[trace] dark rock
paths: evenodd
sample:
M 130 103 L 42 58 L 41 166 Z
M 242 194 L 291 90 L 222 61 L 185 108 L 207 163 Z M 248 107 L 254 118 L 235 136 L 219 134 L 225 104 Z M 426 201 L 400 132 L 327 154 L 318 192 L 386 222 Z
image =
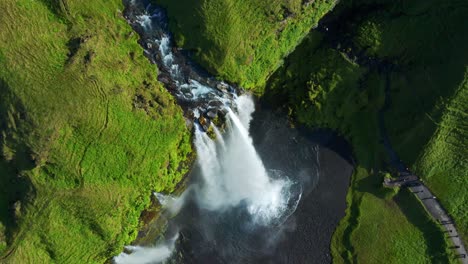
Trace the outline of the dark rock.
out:
M 190 108 L 187 112 L 187 117 L 192 120 L 195 120 L 195 114 L 193 110 L 191 109 Z
M 223 103 L 217 100 L 213 100 L 209 102 L 208 105 L 208 106 L 218 109 L 222 108 L 223 104 Z
M 183 92 L 183 96 L 186 98 L 190 98 L 188 99 L 193 98 L 193 94 L 190 92 Z
M 159 75 L 158 78 L 159 81 L 164 84 L 169 85 L 167 84 L 171 83 L 171 81 L 169 77 L 163 75 Z
M 217 116 L 217 110 L 215 109 L 212 109 L 208 110 L 206 113 L 205 111 L 205 116 L 210 119 L 215 119 Z
M 179 91 L 178 90 L 178 89 L 175 83 L 172 82 L 170 83 L 165 87 L 170 91 L 175 92 Z
M 228 110 L 225 108 L 220 108 L 218 111 L 218 115 L 222 116 L 220 117 L 224 117 L 228 114 Z
M 203 116 L 201 116 L 198 120 L 199 123 L 202 128 L 205 132 L 208 131 L 209 128 L 211 124 L 210 120 L 208 119 Z
M 228 92 L 229 94 L 229 86 L 227 84 L 223 83 L 219 83 L 216 85 L 216 89 L 222 92 L 227 94 Z

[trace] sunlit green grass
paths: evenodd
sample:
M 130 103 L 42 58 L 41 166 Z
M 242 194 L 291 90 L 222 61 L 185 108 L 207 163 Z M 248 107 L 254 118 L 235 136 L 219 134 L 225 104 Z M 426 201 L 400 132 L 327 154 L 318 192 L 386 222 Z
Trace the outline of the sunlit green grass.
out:
M 170 18 L 170 27 L 175 36 L 179 46 L 195 51 L 195 58 L 206 68 L 220 77 L 239 84 L 246 88 L 262 88 L 270 74 L 280 65 L 283 58 L 294 49 L 294 48 L 310 29 L 325 14 L 334 6 L 335 1 L 329 0 L 310 1 L 310 4 L 305 4 L 306 1 L 298 0 L 285 1 L 281 0 L 262 1 L 238 0 L 202 0 L 198 1 L 184 0 L 179 1 L 165 0 L 153 0 L 157 3 L 167 7 Z
M 385 158 L 385 153 L 381 144 L 378 123 L 378 111 L 382 108 L 384 101 L 384 78 L 376 72 L 356 64 L 335 50 L 323 47 L 322 39 L 320 33 L 311 33 L 299 47 L 286 61 L 284 66 L 271 77 L 264 99 L 276 105 L 286 105 L 296 121 L 311 128 L 318 127 L 332 128 L 346 137 L 353 146 L 357 167 L 352 178 L 351 187 L 347 196 L 348 212 L 335 231 L 331 247 L 334 262 L 339 263 L 357 262 L 362 263 L 379 263 L 383 259 L 388 263 L 428 263 L 433 259 L 448 261 L 446 251 L 447 245 L 439 228 L 434 224 L 427 224 L 428 217 L 414 197 L 407 197 L 406 201 L 417 207 L 410 210 L 419 210 L 419 214 L 409 220 L 408 212 L 400 208 L 402 203 L 393 199 L 396 192 L 382 187 L 383 175 L 378 170 L 383 169 L 382 162 Z M 435 246 L 425 239 L 431 234 L 435 234 L 439 236 Z
M 266 101 L 275 105 L 284 105 L 295 121 L 310 128 L 325 127 L 335 129 L 352 143 L 357 164 L 347 199 L 348 205 L 346 217 L 342 220 L 333 237 L 332 252 L 334 261 L 338 263 L 380 263 L 384 258 L 386 263 L 446 263 L 454 260 L 454 255 L 448 249 L 449 244 L 445 239 L 439 226 L 431 220 L 417 200 L 410 193 L 402 192 L 392 198 L 395 193 L 382 187 L 383 176 L 377 171 L 388 169 L 384 162 L 388 160 L 382 144 L 378 124 L 378 112 L 383 106 L 387 74 L 382 68 L 359 65 L 351 58 L 328 46 L 321 33 L 311 32 L 301 45 L 289 56 L 285 63 L 269 80 L 264 97 Z M 385 116 L 386 123 L 392 144 L 405 162 L 410 165 L 415 163 L 416 172 L 427 180 L 429 187 L 433 189 L 458 223 L 461 233 L 466 231 L 466 213 L 463 209 L 466 192 L 463 188 L 466 184 L 466 150 L 462 149 L 466 144 L 466 103 L 466 81 L 460 85 L 464 78 L 466 61 L 464 46 L 466 35 L 462 26 L 463 9 L 456 9 L 457 1 L 427 3 L 419 0 L 403 6 L 390 1 L 374 1 L 376 5 L 368 5 L 370 1 L 351 1 L 338 5 L 335 14 L 339 24 L 345 19 L 349 20 L 330 35 L 339 34 L 343 42 L 348 41 L 358 51 L 395 65 L 389 74 L 390 96 L 390 107 Z M 389 20 L 392 13 L 400 10 L 405 14 L 424 13 L 424 17 L 403 15 Z
M 466 209 L 466 205 L 468 201 L 468 194 L 466 190 L 468 183 L 468 151 L 466 147 L 468 144 L 468 78 L 468 70 L 465 74 L 465 79 L 449 102 L 435 133 L 424 149 L 424 153 L 419 157 L 414 167 L 421 174 L 428 184 L 437 195 L 456 222 L 456 224 L 465 242 L 468 238 L 468 213 Z
M 0 249 L 8 258 L 0 260 L 12 263 L 93 263 L 102 262 L 116 254 L 135 238 L 141 211 L 149 205 L 151 190 L 171 192 L 187 170 L 181 164 L 190 152 L 190 137 L 180 110 L 171 97 L 155 79 L 156 69 L 146 59 L 134 33 L 122 16 L 123 4 L 118 0 L 105 2 L 8 0 L 0 3 L 0 117 L 1 153 L 0 168 L 2 188 L 0 194 Z M 146 110 L 134 107 L 134 97 L 144 92 L 151 107 Z M 22 201 L 16 214 L 12 209 L 16 201 Z
M 468 213 L 464 208 L 468 201 L 467 185 L 468 181 L 468 151 L 465 146 L 468 142 L 468 83 L 468 51 L 465 47 L 468 40 L 468 29 L 465 24 L 468 7 L 465 1 L 455 0 L 447 1 L 435 0 L 431 1 L 414 1 L 403 7 L 394 7 L 409 15 L 390 20 L 385 19 L 385 11 L 377 12 L 361 24 L 364 29 L 366 24 L 372 23 L 380 34 L 367 35 L 368 42 L 380 43 L 374 50 L 377 56 L 391 58 L 401 69 L 391 75 L 391 101 L 393 105 L 386 114 L 386 124 L 392 144 L 402 159 L 416 174 L 424 179 L 441 201 L 455 221 L 465 241 L 468 239 Z

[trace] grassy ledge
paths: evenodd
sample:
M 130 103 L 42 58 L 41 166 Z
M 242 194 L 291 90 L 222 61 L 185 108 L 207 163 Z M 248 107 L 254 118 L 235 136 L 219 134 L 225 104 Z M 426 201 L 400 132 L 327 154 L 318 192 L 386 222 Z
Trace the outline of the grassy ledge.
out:
M 192 50 L 197 61 L 212 72 L 223 78 L 255 90 L 274 106 L 283 106 L 296 122 L 311 128 L 324 127 L 333 129 L 344 135 L 353 145 L 357 162 L 349 192 L 347 214 L 337 229 L 332 242 L 333 262 L 342 263 L 358 262 L 379 264 L 383 258 L 388 263 L 445 263 L 454 261 L 452 253 L 447 250 L 448 244 L 439 227 L 424 213 L 424 209 L 411 194 L 384 189 L 381 184 L 385 174 L 390 168 L 379 125 L 379 114 L 385 105 L 385 98 L 389 99 L 390 105 L 384 113 L 385 126 L 392 145 L 403 161 L 425 179 L 457 222 L 466 238 L 466 191 L 462 188 L 467 184 L 466 141 L 466 79 L 467 51 L 463 48 L 467 42 L 468 32 L 464 22 L 467 6 L 463 0 L 440 0 L 401 2 L 386 0 L 356 0 L 341 2 L 325 21 L 325 26 L 308 34 L 294 52 L 289 53 L 303 37 L 307 30 L 333 6 L 333 2 L 319 1 L 297 7 L 297 1 L 276 1 L 267 3 L 223 0 L 186 1 L 182 4 L 164 0 L 154 1 L 166 7 L 170 18 L 170 25 L 179 46 Z M 289 54 L 282 65 L 281 58 Z
M 151 190 L 171 192 L 187 169 L 178 167 L 191 151 L 190 134 L 185 125 L 181 110 L 166 91 L 156 80 L 155 67 L 147 61 L 134 33 L 122 16 L 123 5 L 119 0 L 86 2 L 72 0 L 62 1 L 47 1 L 7 0 L 0 2 L 0 126 L 0 262 L 11 263 L 101 263 L 116 254 L 136 237 L 140 214 L 150 203 Z
M 378 124 L 378 114 L 384 103 L 386 85 L 389 86 L 390 105 L 384 115 L 391 143 L 403 160 L 424 178 L 459 225 L 461 233 L 466 237 L 466 210 L 462 210 L 468 192 L 462 188 L 467 184 L 466 142 L 466 99 L 467 83 L 466 78 L 467 52 L 463 49 L 468 33 L 462 22 L 467 6 L 459 1 L 414 1 L 408 5 L 390 1 L 363 1 L 347 1 L 338 5 L 320 30 L 311 32 L 301 45 L 289 56 L 284 65 L 270 78 L 264 98 L 275 105 L 284 105 L 296 121 L 310 127 L 330 127 L 345 135 L 353 145 L 358 164 L 349 190 L 347 215 L 341 222 L 333 238 L 332 251 L 335 263 L 380 263 L 383 258 L 388 263 L 444 263 L 454 261 L 453 253 L 447 250 L 448 245 L 438 225 L 431 220 L 413 196 L 404 192 L 396 196 L 389 190 L 382 188 L 383 175 L 379 171 L 389 169 Z
M 335 0 L 317 0 L 313 1 L 293 0 L 286 1 L 282 0 L 260 1 L 240 0 L 203 0 L 199 1 L 183 0 L 178 1 L 164 0 L 154 0 L 152 1 L 167 8 L 170 19 L 169 24 L 178 45 L 194 52 L 194 58 L 210 71 L 221 78 L 239 84 L 245 88 L 261 90 L 270 74 L 282 64 L 282 59 L 293 50 L 300 41 L 322 16 L 332 9 L 335 4 Z

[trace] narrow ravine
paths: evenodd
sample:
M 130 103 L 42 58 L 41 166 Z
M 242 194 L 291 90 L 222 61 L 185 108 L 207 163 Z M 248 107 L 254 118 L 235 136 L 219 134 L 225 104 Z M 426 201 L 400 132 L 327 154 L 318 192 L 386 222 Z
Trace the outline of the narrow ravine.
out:
M 215 79 L 189 60 L 184 52 L 174 47 L 164 11 L 145 2 L 131 1 L 127 3 L 126 18 L 141 38 L 140 42 L 149 60 L 159 66 L 158 78 L 175 97 L 183 109 L 189 126 L 193 128 L 197 159 L 194 169 L 190 175 L 187 189 L 178 197 L 159 193 L 155 193 L 164 210 L 161 217 L 167 218 L 168 225 L 164 234 L 154 240 L 153 246 L 128 246 L 125 251 L 113 259 L 117 263 L 265 263 L 286 261 L 298 257 L 311 263 L 331 262 L 329 248 L 332 234 L 346 207 L 345 198 L 352 167 L 348 160 L 324 147 L 322 152 L 318 143 L 333 142 L 332 138 L 322 138 L 305 135 L 290 127 L 285 114 L 272 114 L 270 109 L 262 109 L 254 115 L 255 107 L 254 98 L 237 87 Z M 324 171 L 327 177 L 320 177 Z
M 397 179 L 388 182 L 384 182 L 384 186 L 391 187 L 398 186 L 407 187 L 424 208 L 427 214 L 438 224 L 442 225 L 442 229 L 449 235 L 446 239 L 452 241 L 449 249 L 454 251 L 456 257 L 460 259 L 462 263 L 468 263 L 467 253 L 464 241 L 460 238 L 459 233 L 453 219 L 419 176 L 410 170 L 409 165 L 404 163 L 391 143 L 386 126 L 385 114 L 392 106 L 390 90 L 392 85 L 391 80 L 392 73 L 401 73 L 401 66 L 394 63 L 395 58 L 380 58 L 367 55 L 365 50 L 361 50 L 355 47 L 350 38 L 335 28 L 337 23 L 333 18 L 328 22 L 326 17 L 324 22 L 320 23 L 317 30 L 324 34 L 326 43 L 332 48 L 351 58 L 358 64 L 376 72 L 385 80 L 384 85 L 384 102 L 377 114 L 380 140 L 388 158 L 388 166 L 397 173 Z M 368 11 L 366 7 L 364 10 L 360 10 L 361 14 L 359 15 L 355 12 L 347 15 L 365 17 Z M 377 6 L 368 6 L 370 11 Z M 439 248 L 442 252 L 445 248 Z M 441 261 L 449 261 L 447 258 Z M 328 31 L 332 28 L 333 33 Z M 343 18 L 340 20 L 348 20 Z

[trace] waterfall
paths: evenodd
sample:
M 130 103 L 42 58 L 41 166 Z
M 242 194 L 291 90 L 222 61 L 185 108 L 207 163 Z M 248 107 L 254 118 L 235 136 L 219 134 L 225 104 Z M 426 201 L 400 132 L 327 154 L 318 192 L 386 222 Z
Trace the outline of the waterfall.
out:
M 291 184 L 287 179 L 274 180 L 270 178 L 264 166 L 253 145 L 247 129 L 254 108 L 238 108 L 239 115 L 230 110 L 228 116 L 230 121 L 226 125 L 231 126 L 228 130 L 223 148 L 223 141 L 211 139 L 207 134 L 198 129 L 195 133 L 195 144 L 198 155 L 198 164 L 201 169 L 204 182 L 196 193 L 199 205 L 204 208 L 211 210 L 224 210 L 244 203 L 248 211 L 255 223 L 265 225 L 278 218 L 286 209 L 289 198 L 289 193 L 287 189 Z M 253 100 L 249 96 L 245 95 L 239 97 L 236 101 L 246 102 L 253 105 Z
M 283 175 L 279 177 L 269 174 L 255 148 L 249 133 L 250 123 L 255 107 L 252 97 L 248 95 L 237 96 L 236 88 L 215 79 L 200 76 L 197 72 L 187 68 L 184 57 L 172 50 L 170 34 L 156 23 L 164 16 L 158 9 L 148 16 L 147 8 L 142 10 L 143 14 L 128 20 L 132 25 L 142 29 L 147 54 L 153 58 L 163 70 L 175 84 L 176 88 L 175 97 L 184 102 L 194 102 L 189 106 L 195 120 L 194 143 L 197 153 L 197 165 L 201 173 L 200 181 L 190 185 L 180 197 L 176 197 L 155 193 L 162 206 L 173 216 L 181 210 L 188 199 L 195 202 L 200 208 L 221 214 L 234 208 L 241 209 L 246 212 L 252 225 L 261 227 L 280 223 L 292 213 L 297 206 L 301 193 L 297 191 L 296 185 Z M 122 253 L 113 259 L 117 263 L 155 263 L 162 262 L 171 256 L 177 237 L 176 236 L 154 247 L 125 247 L 130 253 Z M 211 121 L 212 116 L 207 113 L 225 113 L 226 127 L 222 133 Z M 201 127 L 200 118 L 204 118 L 205 125 L 210 124 L 217 138 L 213 139 Z M 131 5 L 138 4 L 131 1 Z
M 122 253 L 114 258 L 114 263 L 137 264 L 147 264 L 160 263 L 166 260 L 171 256 L 178 238 L 178 233 L 175 236 L 169 239 L 162 244 L 155 247 L 126 246 L 125 249 L 132 254 Z
M 247 128 L 250 124 L 251 116 L 254 110 L 252 98 L 246 94 L 236 99 L 236 104 L 245 107 L 238 107 L 238 115 L 229 109 L 226 131 L 223 135 L 219 129 L 213 126 L 216 136 L 214 140 L 199 128 L 195 129 L 195 146 L 198 154 L 197 163 L 201 172 L 202 182 L 189 187 L 180 197 L 175 197 L 154 193 L 163 206 L 172 214 L 177 213 L 182 207 L 189 193 L 193 193 L 194 199 L 200 208 L 221 213 L 237 207 L 244 207 L 254 226 L 265 226 L 281 222 L 291 214 L 296 208 L 301 196 L 300 192 L 292 195 L 294 183 L 285 177 L 274 179 L 268 173 L 253 144 Z M 175 241 L 172 239 L 155 247 L 126 247 L 132 254 L 122 253 L 113 260 L 117 263 L 121 264 L 144 263 L 157 263 L 163 261 L 171 256 Z

